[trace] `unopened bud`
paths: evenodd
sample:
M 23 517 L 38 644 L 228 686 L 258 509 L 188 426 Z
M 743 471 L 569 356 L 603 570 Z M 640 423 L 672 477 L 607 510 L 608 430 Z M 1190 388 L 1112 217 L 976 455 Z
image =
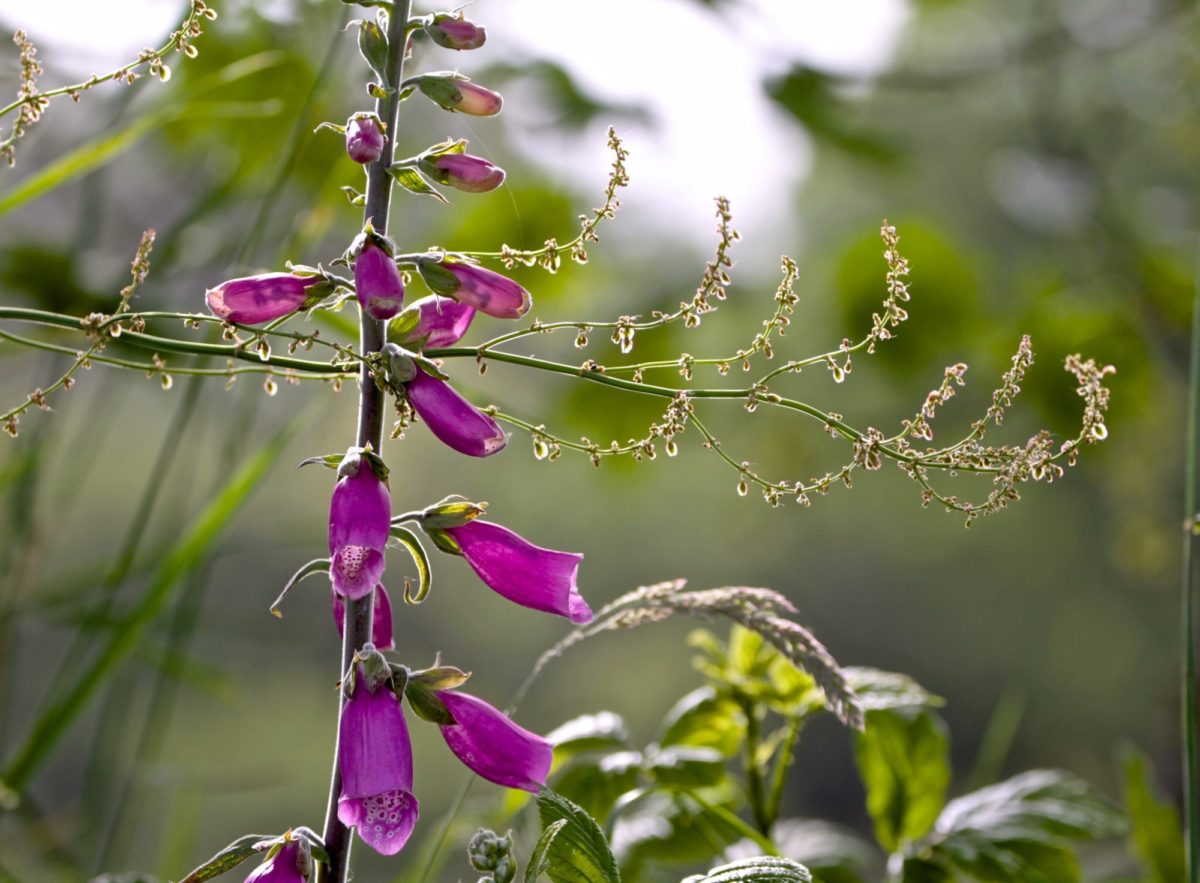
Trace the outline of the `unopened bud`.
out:
M 423 172 L 437 182 L 465 192 L 487 192 L 495 189 L 501 185 L 505 179 L 505 171 L 485 159 L 467 154 L 448 153 L 437 156 L 423 157 L 420 161 L 420 167 Z
M 351 159 L 360 164 L 365 164 L 377 161 L 382 154 L 385 143 L 385 138 L 379 118 L 370 113 L 358 113 L 349 118 L 346 125 L 346 150 Z
M 500 112 L 503 102 L 502 97 L 497 93 L 473 83 L 451 72 L 442 74 L 427 74 L 417 78 L 416 85 L 428 97 L 445 110 L 454 111 L 476 116 L 491 116 Z
M 438 13 L 433 18 L 432 22 L 424 27 L 426 32 L 435 43 L 445 48 L 456 50 L 468 50 L 480 48 L 486 41 L 486 29 L 461 17 L 446 13 Z

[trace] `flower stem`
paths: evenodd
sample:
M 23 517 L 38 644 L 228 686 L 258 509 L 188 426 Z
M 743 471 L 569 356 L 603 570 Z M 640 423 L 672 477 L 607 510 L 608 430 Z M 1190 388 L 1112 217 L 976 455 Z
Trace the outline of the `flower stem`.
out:
M 1198 276 L 1193 313 L 1189 375 L 1188 424 L 1186 441 L 1184 498 L 1186 531 L 1183 553 L 1181 662 L 1182 688 L 1181 724 L 1183 740 L 1184 825 L 1189 883 L 1200 883 L 1200 747 L 1197 730 L 1200 726 L 1197 704 L 1200 682 L 1196 668 L 1196 643 L 1200 635 L 1197 620 L 1200 604 L 1200 536 L 1197 532 L 1198 484 L 1200 480 L 1200 353 L 1200 276 Z
M 376 100 L 375 111 L 386 124 L 388 136 L 380 158 L 367 167 L 367 187 L 364 222 L 369 221 L 381 235 L 387 234 L 392 179 L 388 171 L 393 159 L 400 95 L 399 90 L 394 90 L 385 97 Z M 341 785 L 339 758 L 340 744 L 335 747 L 323 839 L 330 862 L 324 883 L 345 883 L 348 876 L 350 848 L 350 832 L 340 821 L 337 814 Z M 356 444 L 362 448 L 369 444 L 377 453 L 382 449 L 385 395 L 376 385 L 368 365 L 360 366 L 358 422 Z M 347 601 L 345 623 L 338 676 L 349 669 L 355 652 L 370 640 L 374 592 L 360 599 Z M 388 83 L 399 83 L 402 77 L 406 41 L 406 27 L 410 17 L 411 0 L 395 0 L 390 12 L 386 71 Z M 360 353 L 365 355 L 379 351 L 385 341 L 385 322 L 374 319 L 363 310 L 360 317 Z M 339 690 L 339 722 L 345 703 Z

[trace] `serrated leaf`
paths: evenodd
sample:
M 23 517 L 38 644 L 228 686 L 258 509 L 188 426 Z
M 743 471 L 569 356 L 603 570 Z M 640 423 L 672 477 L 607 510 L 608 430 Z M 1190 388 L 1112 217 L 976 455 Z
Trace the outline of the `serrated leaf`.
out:
M 705 875 L 694 875 L 686 878 L 681 883 L 812 883 L 812 877 L 807 868 L 790 859 L 764 856 L 738 861 L 715 868 Z
M 631 878 L 640 879 L 643 875 L 638 872 L 642 863 L 649 861 L 673 864 L 689 864 L 710 860 L 716 851 L 754 835 L 763 839 L 726 807 L 712 803 L 701 804 L 685 795 L 656 790 L 642 792 L 618 807 L 612 838 L 613 847 Z M 757 843 L 759 852 L 770 851 Z
M 942 809 L 950 772 L 947 754 L 948 738 L 942 722 L 927 711 L 909 708 L 868 712 L 866 730 L 857 736 L 855 753 L 860 775 L 867 792 L 867 808 L 873 822 L 877 839 L 886 852 L 893 853 L 906 843 L 919 839 L 930 830 Z
M 1174 883 L 1185 879 L 1185 857 L 1182 827 L 1175 807 L 1155 794 L 1150 784 L 1151 772 L 1147 758 L 1141 752 L 1130 750 L 1123 757 L 1124 804 L 1131 823 L 1131 839 L 1134 850 L 1152 876 L 1154 883 Z
M 697 689 L 681 698 L 667 713 L 663 721 L 663 734 L 660 740 L 661 745 L 689 745 L 712 748 L 726 757 L 733 757 L 740 751 L 744 741 L 747 723 L 743 712 L 737 703 L 726 697 L 719 696 L 710 685 Z
M 444 204 L 449 205 L 450 203 L 417 169 L 409 167 L 393 167 L 388 170 L 398 184 L 413 193 L 431 196 Z
M 274 842 L 277 838 L 264 835 L 252 835 L 244 836 L 234 841 L 187 875 L 179 883 L 203 883 L 229 871 L 245 861 L 266 845 Z
M 629 747 L 631 740 L 630 730 L 621 716 L 608 710 L 574 718 L 562 724 L 545 737 L 555 748 L 556 758 L 563 758 L 583 752 L 609 750 Z
M 662 787 L 690 790 L 711 787 L 720 783 L 726 776 L 725 757 L 715 749 L 697 746 L 666 746 L 647 758 L 645 765 L 646 772 L 656 784 Z
M 620 883 L 620 874 L 614 857 L 603 832 L 595 820 L 574 803 L 549 789 L 542 789 L 537 798 L 539 817 L 544 830 L 562 819 L 566 822 L 545 847 L 544 872 L 554 883 Z
M 996 841 L 971 833 L 949 839 L 934 847 L 934 854 L 944 866 L 948 864 L 971 875 L 973 879 L 990 883 L 1079 883 L 1080 871 L 1077 859 L 1069 848 L 1031 840 L 1008 840 Z
M 550 846 L 558 834 L 568 823 L 568 819 L 561 819 L 545 827 L 532 853 L 523 879 L 525 883 L 534 883 L 548 868 L 550 860 L 549 852 Z
M 875 847 L 856 834 L 839 826 L 820 820 L 791 818 L 779 821 L 771 828 L 772 839 L 783 856 L 803 864 L 822 883 L 860 883 L 867 877 L 867 869 L 875 862 Z M 745 855 L 751 844 L 747 843 L 730 850 L 730 855 Z
M 865 710 L 878 710 L 914 706 L 940 706 L 944 704 L 943 698 L 929 692 L 907 675 L 866 667 L 847 667 L 843 670 L 849 685 L 859 698 Z

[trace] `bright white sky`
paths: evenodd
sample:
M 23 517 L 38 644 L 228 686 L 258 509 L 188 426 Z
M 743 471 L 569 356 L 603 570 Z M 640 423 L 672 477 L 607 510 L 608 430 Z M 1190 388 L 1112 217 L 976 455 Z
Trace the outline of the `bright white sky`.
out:
M 786 123 L 762 93 L 760 80 L 796 59 L 838 72 L 867 73 L 885 66 L 907 16 L 905 0 L 739 0 L 719 17 L 701 11 L 691 0 L 476 0 L 468 15 L 488 26 L 491 47 L 519 46 L 528 54 L 551 57 L 570 69 L 595 94 L 621 102 L 647 105 L 658 122 L 657 131 L 625 130 L 633 186 L 623 200 L 630 211 L 658 214 L 688 240 L 708 246 L 712 232 L 711 198 L 721 193 L 731 198 L 739 226 L 748 234 L 767 223 L 811 166 L 811 148 L 796 127 Z M 54 58 L 58 71 L 68 64 L 80 76 L 120 65 L 144 46 L 155 44 L 177 22 L 182 0 L 55 0 L 0 0 L 0 17 L 7 28 L 21 27 Z M 601 130 L 577 141 L 549 143 L 544 133 L 532 135 L 528 146 L 544 156 L 559 156 L 563 174 L 587 170 L 599 182 L 609 162 Z M 469 74 L 470 58 L 465 52 L 454 60 Z M 774 252 L 790 246 L 772 242 L 762 244 Z M 661 59 L 655 71 L 647 69 L 652 59 Z M 506 29 L 506 23 L 520 23 L 520 29 Z

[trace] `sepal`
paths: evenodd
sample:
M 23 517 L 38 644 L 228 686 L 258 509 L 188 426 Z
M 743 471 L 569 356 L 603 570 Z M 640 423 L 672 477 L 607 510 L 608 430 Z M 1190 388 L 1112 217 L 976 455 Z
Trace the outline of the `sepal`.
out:
M 453 726 L 456 722 L 454 718 L 441 700 L 432 689 L 415 680 L 410 676 L 405 692 L 411 708 L 418 716 L 427 721 L 443 726 Z
M 420 515 L 419 523 L 423 530 L 459 527 L 472 521 L 485 513 L 488 505 L 486 502 L 474 502 L 457 495 L 450 495 L 437 503 L 425 508 Z

